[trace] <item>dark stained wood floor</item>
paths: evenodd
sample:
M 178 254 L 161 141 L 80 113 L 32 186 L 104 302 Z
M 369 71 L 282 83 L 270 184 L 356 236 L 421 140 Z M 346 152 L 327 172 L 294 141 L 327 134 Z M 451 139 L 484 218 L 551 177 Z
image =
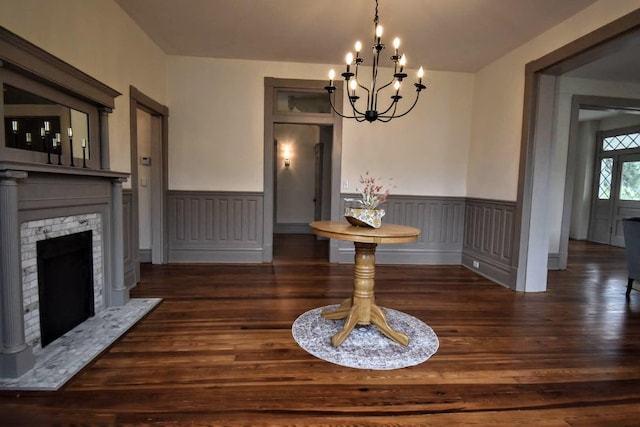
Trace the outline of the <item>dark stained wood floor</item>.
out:
M 326 263 L 327 244 L 304 235 L 276 240 L 276 260 L 270 265 L 144 265 L 141 283 L 133 290 L 132 297 L 161 297 L 165 300 L 133 329 L 58 392 L 0 392 L 0 426 L 107 425 L 130 426 L 566 426 L 640 426 L 640 292 L 633 291 L 629 300 L 625 299 L 626 267 L 622 249 L 571 241 L 568 270 L 550 273 L 547 293 L 525 294 L 510 291 L 458 266 L 377 266 L 376 291 L 378 303 L 414 315 L 429 324 L 440 338 L 440 349 L 430 360 L 418 366 L 392 371 L 368 371 L 340 367 L 317 359 L 296 346 L 289 328 L 298 315 L 314 307 L 335 303 L 350 294 L 352 266 Z

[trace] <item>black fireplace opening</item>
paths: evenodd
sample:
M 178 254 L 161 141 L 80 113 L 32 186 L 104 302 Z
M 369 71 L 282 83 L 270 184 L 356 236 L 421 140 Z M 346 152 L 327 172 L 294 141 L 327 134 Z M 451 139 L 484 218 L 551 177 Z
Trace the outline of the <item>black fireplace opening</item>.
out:
M 88 231 L 37 241 L 37 255 L 41 345 L 44 347 L 94 315 L 92 231 Z

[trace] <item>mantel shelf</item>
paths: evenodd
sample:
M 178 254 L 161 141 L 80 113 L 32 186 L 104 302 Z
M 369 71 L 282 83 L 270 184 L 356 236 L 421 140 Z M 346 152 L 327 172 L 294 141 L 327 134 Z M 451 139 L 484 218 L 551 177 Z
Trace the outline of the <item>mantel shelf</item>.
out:
M 104 170 L 98 170 L 80 167 L 76 167 L 44 164 L 34 164 L 18 162 L 4 161 L 0 161 L 0 172 L 8 171 L 32 173 L 41 173 L 63 175 L 67 175 L 87 177 L 97 177 L 109 179 L 117 179 L 122 181 L 126 181 L 130 175 L 129 173 L 119 172 Z

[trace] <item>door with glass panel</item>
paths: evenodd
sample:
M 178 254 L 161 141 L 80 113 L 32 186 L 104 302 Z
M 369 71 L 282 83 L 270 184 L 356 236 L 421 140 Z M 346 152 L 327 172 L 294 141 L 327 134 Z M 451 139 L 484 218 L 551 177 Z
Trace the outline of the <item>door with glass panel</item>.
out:
M 624 241 L 622 229 L 622 219 L 632 217 L 640 217 L 640 133 L 636 131 L 626 132 L 610 132 L 610 135 L 605 134 L 599 139 L 601 143 L 598 150 L 596 165 L 596 179 L 594 183 L 594 187 L 589 234 L 589 240 L 600 243 L 618 246 L 624 246 Z
M 640 217 L 640 153 L 636 154 L 620 155 L 618 159 L 619 166 L 618 170 L 617 191 L 614 207 L 611 240 L 612 245 L 624 247 L 623 226 L 623 218 Z

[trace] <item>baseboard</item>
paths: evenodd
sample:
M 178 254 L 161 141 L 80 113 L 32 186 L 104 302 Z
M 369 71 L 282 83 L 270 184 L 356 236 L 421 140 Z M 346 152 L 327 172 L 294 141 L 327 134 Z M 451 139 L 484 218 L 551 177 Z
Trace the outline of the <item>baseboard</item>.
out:
M 516 290 L 516 269 L 510 266 L 498 263 L 489 259 L 478 256 L 463 253 L 461 264 L 465 267 L 507 288 Z
M 560 270 L 560 254 L 558 253 L 549 253 L 548 256 L 548 262 L 547 269 L 550 270 Z
M 139 261 L 139 262 L 144 263 L 151 263 L 152 261 L 152 253 L 151 249 L 139 249 L 138 253 Z
M 229 248 L 219 249 L 210 249 L 199 248 L 195 249 L 190 249 L 170 250 L 169 255 L 169 262 L 178 263 L 263 263 L 263 254 L 262 249 L 233 249 Z
M 274 225 L 274 233 L 279 234 L 313 234 L 312 230 L 308 223 L 279 223 Z

